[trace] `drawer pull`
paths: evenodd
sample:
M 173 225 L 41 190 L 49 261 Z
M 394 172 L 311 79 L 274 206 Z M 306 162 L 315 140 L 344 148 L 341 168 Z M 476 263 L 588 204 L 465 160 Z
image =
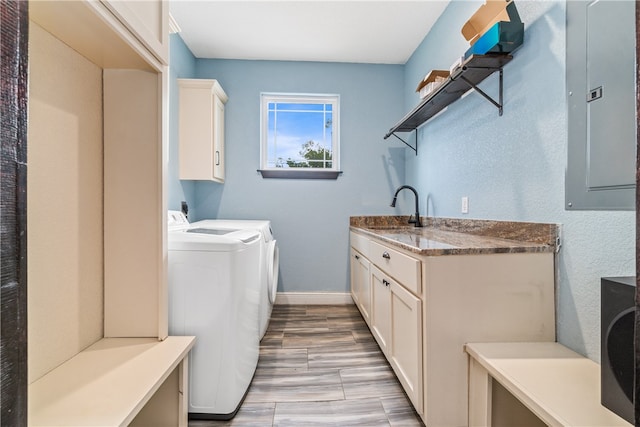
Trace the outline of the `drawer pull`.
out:
M 383 251 L 382 257 L 386 259 L 390 259 L 391 258 L 389 253 L 386 250 L 384 253 Z
M 390 284 L 390 282 L 385 279 L 382 280 L 382 281 L 384 285 L 388 287 Z

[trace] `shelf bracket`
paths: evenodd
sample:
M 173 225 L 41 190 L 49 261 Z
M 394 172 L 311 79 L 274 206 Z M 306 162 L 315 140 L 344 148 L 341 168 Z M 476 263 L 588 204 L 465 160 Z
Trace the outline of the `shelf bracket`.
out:
M 392 135 L 398 139 L 414 151 L 417 157 L 418 152 L 417 151 L 418 142 L 417 144 L 418 134 L 417 128 L 414 132 L 415 136 L 415 147 L 406 142 L 406 141 L 395 134 L 396 133 L 391 133 L 391 135 Z
M 459 78 L 466 83 L 491 103 L 498 108 L 499 116 L 503 116 L 503 70 L 501 67 L 499 70 L 499 101 L 497 102 L 487 94 L 483 91 L 475 84 L 470 81 L 464 76 L 460 76 Z

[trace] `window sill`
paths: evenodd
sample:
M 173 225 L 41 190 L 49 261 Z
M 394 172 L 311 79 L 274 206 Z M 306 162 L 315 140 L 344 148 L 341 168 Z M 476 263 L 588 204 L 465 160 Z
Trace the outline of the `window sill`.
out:
M 337 179 L 340 174 L 342 174 L 342 171 L 330 170 L 316 170 L 286 169 L 282 168 L 277 170 L 271 169 L 264 170 L 258 169 L 263 178 L 293 179 Z

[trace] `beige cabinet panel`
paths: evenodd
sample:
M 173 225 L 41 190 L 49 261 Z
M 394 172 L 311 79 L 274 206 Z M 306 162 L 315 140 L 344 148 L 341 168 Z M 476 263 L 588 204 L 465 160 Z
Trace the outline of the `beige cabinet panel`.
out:
M 224 133 L 225 104 L 229 98 L 216 80 L 200 79 L 177 79 L 180 89 L 179 112 L 179 178 L 186 180 L 208 180 L 223 183 L 225 178 Z
M 225 156 L 224 146 L 225 148 L 224 139 L 224 126 L 225 108 L 222 99 L 218 96 L 214 96 L 214 112 L 213 116 L 214 124 L 213 123 L 214 133 L 213 141 L 214 157 L 213 174 L 214 180 L 223 182 L 225 178 L 225 164 L 224 160 Z
M 137 69 L 151 70 L 161 72 L 165 64 L 129 30 L 130 24 L 121 17 L 116 16 L 110 8 L 104 2 L 84 0 L 86 1 L 34 1 L 29 3 L 29 18 L 90 61 L 102 68 Z
M 131 1 L 113 0 L 102 0 L 102 3 L 117 17 L 121 20 L 143 45 L 148 49 L 166 66 L 169 62 L 169 29 L 168 22 L 169 6 L 168 2 L 160 0 Z
M 468 413 L 468 379 L 467 358 L 462 349 L 469 342 L 514 341 L 555 341 L 554 268 L 554 253 L 513 253 L 508 254 L 458 255 L 429 257 L 423 262 L 424 278 L 426 285 L 423 301 L 424 333 L 424 408 L 426 424 L 449 426 L 466 426 Z
M 169 307 L 159 302 L 166 301 L 167 285 L 164 264 L 162 237 L 164 227 L 161 212 L 165 212 L 163 199 L 160 133 L 159 115 L 159 76 L 155 73 L 137 70 L 105 70 L 103 74 L 104 100 L 104 238 L 105 257 L 104 270 L 105 291 L 104 324 L 106 337 L 158 337 L 162 339 L 167 335 L 166 322 Z M 135 216 L 144 220 L 132 221 L 132 210 Z
M 398 378 L 402 384 L 407 394 L 418 412 L 422 412 L 422 320 L 422 304 L 420 299 L 409 292 L 395 281 L 390 280 L 391 298 L 391 340 L 388 351 L 391 364 Z
M 371 298 L 372 302 L 371 323 L 371 332 L 377 341 L 383 352 L 388 357 L 388 348 L 390 345 L 392 331 L 391 316 L 391 294 L 389 278 L 379 269 L 375 265 L 371 265 L 370 269 L 371 273 Z
M 365 322 L 370 325 L 371 295 L 370 268 L 370 262 L 361 254 L 352 248 L 351 253 L 351 291 L 354 301 L 360 310 Z
M 369 249 L 369 245 L 370 241 L 365 237 L 359 234 L 350 231 L 350 241 L 351 247 L 357 251 L 365 257 L 370 259 L 371 257 Z
M 422 409 L 422 325 L 421 300 L 372 264 L 370 268 L 371 276 L 373 305 L 372 310 L 372 332 L 390 363 L 407 394 L 419 413 Z

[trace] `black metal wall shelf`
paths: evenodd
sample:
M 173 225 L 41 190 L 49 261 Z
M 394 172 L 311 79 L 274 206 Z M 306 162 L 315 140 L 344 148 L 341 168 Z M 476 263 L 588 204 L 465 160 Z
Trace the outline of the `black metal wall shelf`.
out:
M 433 117 L 449 105 L 456 101 L 469 90 L 473 89 L 499 109 L 499 115 L 502 115 L 503 96 L 502 67 L 512 59 L 512 55 L 500 54 L 490 55 L 473 55 L 466 60 L 432 93 L 426 97 L 411 111 L 396 124 L 389 131 L 383 138 L 386 139 L 393 135 L 411 148 L 417 153 L 417 134 L 416 138 L 416 147 L 412 146 L 394 133 L 399 132 L 411 132 Z M 482 81 L 495 72 L 499 72 L 499 97 L 498 102 L 476 86 Z

